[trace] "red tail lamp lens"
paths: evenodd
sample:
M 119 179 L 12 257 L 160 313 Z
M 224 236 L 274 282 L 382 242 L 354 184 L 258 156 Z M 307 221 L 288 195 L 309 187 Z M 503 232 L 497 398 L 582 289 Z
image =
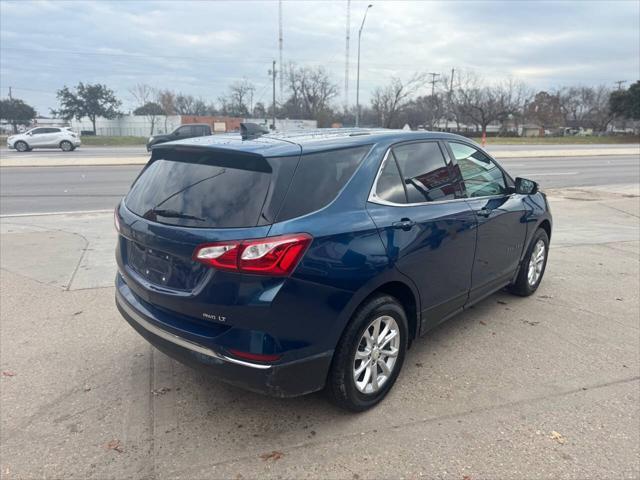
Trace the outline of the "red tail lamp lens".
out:
M 271 362 L 276 361 L 282 357 L 278 354 L 256 354 L 237 350 L 233 349 L 228 349 L 228 352 L 234 356 L 243 359 L 252 361 L 267 362 Z
M 309 234 L 293 234 L 250 240 L 212 243 L 199 246 L 194 253 L 194 260 L 216 268 L 258 274 L 277 276 L 289 275 L 294 269 L 313 239 Z

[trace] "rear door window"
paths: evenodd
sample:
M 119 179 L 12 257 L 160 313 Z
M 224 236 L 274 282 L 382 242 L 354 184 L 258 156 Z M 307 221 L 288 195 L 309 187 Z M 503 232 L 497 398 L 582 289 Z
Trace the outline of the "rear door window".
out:
M 126 207 L 134 213 L 151 221 L 172 225 L 208 228 L 224 228 L 251 227 L 259 224 L 272 223 L 274 214 L 282 201 L 283 184 L 288 186 L 299 157 L 272 158 L 224 153 L 166 152 L 160 153 L 164 158 L 153 161 L 137 179 L 125 200 Z
M 302 155 L 284 204 L 278 216 L 278 221 L 294 218 L 313 212 L 325 207 L 335 199 L 337 195 L 351 177 L 370 149 L 370 145 L 362 146 Z
M 455 186 L 451 180 L 445 158 L 437 142 L 419 142 L 396 146 L 392 150 L 392 154 L 396 160 L 403 180 L 406 191 L 408 203 L 418 203 L 447 200 L 455 198 Z
M 376 196 L 380 199 L 389 202 L 399 204 L 407 203 L 406 192 L 394 155 L 389 153 L 384 166 L 380 173 L 376 186 Z

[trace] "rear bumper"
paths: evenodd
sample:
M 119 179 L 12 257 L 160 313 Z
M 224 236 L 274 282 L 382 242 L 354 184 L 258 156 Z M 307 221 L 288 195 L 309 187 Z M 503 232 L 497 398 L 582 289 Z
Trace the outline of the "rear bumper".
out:
M 320 390 L 324 387 L 333 352 L 327 352 L 287 363 L 268 364 L 248 362 L 231 357 L 219 350 L 193 342 L 166 330 L 138 310 L 116 288 L 116 306 L 127 322 L 154 347 L 184 364 L 203 371 L 224 381 L 245 389 L 277 397 L 290 397 L 302 395 Z

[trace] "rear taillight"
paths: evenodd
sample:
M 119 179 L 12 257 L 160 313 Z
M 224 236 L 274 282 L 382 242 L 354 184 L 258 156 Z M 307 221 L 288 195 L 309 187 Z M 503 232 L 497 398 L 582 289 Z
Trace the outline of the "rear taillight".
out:
M 193 259 L 215 268 L 242 272 L 275 276 L 283 276 L 288 275 L 293 271 L 312 240 L 311 236 L 303 233 L 248 240 L 223 242 L 201 245 L 195 249 Z

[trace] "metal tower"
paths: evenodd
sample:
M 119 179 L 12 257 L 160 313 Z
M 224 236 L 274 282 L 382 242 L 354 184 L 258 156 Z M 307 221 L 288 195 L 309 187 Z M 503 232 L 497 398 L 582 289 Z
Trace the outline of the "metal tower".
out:
M 344 91 L 344 109 L 346 113 L 349 107 L 349 58 L 350 36 L 350 4 L 351 0 L 347 0 L 346 30 L 346 37 L 345 60 L 345 68 Z

